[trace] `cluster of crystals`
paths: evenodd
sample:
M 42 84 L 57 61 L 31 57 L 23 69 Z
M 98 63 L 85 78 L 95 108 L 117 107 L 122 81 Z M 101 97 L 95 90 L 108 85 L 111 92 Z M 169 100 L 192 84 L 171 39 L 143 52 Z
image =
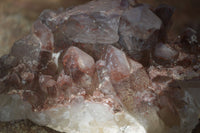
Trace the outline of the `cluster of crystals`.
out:
M 191 123 L 196 123 L 198 112 L 194 104 L 192 99 L 186 99 L 187 93 L 177 85 L 170 85 L 177 80 L 183 80 L 189 77 L 196 78 L 200 76 L 199 61 L 198 53 L 200 49 L 198 42 L 194 40 L 195 32 L 191 29 L 187 29 L 182 36 L 181 41 L 172 44 L 166 43 L 167 37 L 166 33 L 170 25 L 170 19 L 173 13 L 173 8 L 166 6 L 161 6 L 154 10 L 149 9 L 147 5 L 138 4 L 134 1 L 122 0 L 99 0 L 64 11 L 56 11 L 45 10 L 34 24 L 30 34 L 14 44 L 9 55 L 5 55 L 0 58 L 0 94 L 8 94 L 10 95 L 19 94 L 23 100 L 31 104 L 33 111 L 43 111 L 60 105 L 65 106 L 86 101 L 108 105 L 114 113 L 126 110 L 133 115 L 139 111 L 137 120 L 145 117 L 146 113 L 149 117 L 148 110 L 155 109 L 156 113 L 168 128 L 169 133 L 175 127 L 182 127 L 178 131 L 192 130 L 193 126 L 184 127 L 184 125 Z M 146 116 L 146 122 L 149 127 L 154 126 Z

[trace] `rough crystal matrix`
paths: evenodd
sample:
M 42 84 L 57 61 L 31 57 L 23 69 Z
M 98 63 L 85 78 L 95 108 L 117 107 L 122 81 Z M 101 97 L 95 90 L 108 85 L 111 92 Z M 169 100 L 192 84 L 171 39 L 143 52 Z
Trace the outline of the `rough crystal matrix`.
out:
M 42 12 L 38 20 L 33 24 L 31 33 L 15 43 L 12 48 L 9 54 L 5 55 L 0 58 L 0 121 L 9 121 L 23 119 L 28 119 L 40 125 L 47 126 L 61 132 L 72 133 L 184 133 L 190 133 L 198 121 L 200 99 L 194 92 L 200 93 L 198 84 L 200 75 L 199 51 L 200 48 L 198 42 L 194 42 L 195 32 L 190 29 L 186 31 L 187 36 L 183 34 L 183 39 L 175 43 L 165 43 L 167 37 L 165 28 L 170 20 L 172 14 L 171 7 L 166 6 L 162 6 L 155 10 L 150 9 L 147 5 L 139 4 L 132 0 L 96 0 L 80 6 L 60 11 L 56 11 L 46 10 Z M 193 37 L 193 43 L 187 43 L 188 38 Z M 189 49 L 186 49 L 186 44 Z

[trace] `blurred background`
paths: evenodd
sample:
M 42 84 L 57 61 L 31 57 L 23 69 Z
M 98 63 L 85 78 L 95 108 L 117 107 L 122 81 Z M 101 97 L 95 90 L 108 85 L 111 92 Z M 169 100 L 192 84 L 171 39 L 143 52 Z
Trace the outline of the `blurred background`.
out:
M 0 57 L 4 54 L 8 53 L 10 48 L 15 41 L 21 38 L 25 35 L 29 33 L 32 24 L 37 18 L 41 12 L 45 9 L 52 9 L 65 8 L 74 6 L 91 1 L 89 0 L 0 0 Z M 170 31 L 170 35 L 175 38 L 177 36 L 187 27 L 193 27 L 196 31 L 200 32 L 200 0 L 137 0 L 138 2 L 150 4 L 152 7 L 156 7 L 160 4 L 164 3 L 170 5 L 175 8 L 175 12 L 173 18 L 173 24 Z M 23 132 L 32 133 L 37 133 L 38 131 L 49 132 L 53 133 L 54 131 L 43 127 L 39 127 L 28 121 L 22 121 L 17 123 L 0 123 L 0 133 L 16 133 L 20 132 L 19 129 L 23 130 Z M 199 133 L 200 131 L 195 132 Z
M 8 53 L 10 48 L 15 41 L 21 38 L 29 32 L 32 24 L 38 17 L 43 10 L 46 9 L 55 9 L 71 7 L 80 4 L 88 2 L 90 0 L 0 0 L 0 56 L 5 55 L 3 54 Z

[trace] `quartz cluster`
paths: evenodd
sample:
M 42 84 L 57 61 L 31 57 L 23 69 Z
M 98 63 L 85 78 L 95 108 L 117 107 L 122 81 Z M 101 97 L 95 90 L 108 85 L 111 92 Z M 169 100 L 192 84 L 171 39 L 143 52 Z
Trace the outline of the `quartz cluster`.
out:
M 190 133 L 198 121 L 200 100 L 197 94 L 200 92 L 199 88 L 200 68 L 200 46 L 197 40 L 195 31 L 189 28 L 182 34 L 179 40 L 175 42 L 171 42 L 167 40 L 167 32 L 170 26 L 171 17 L 174 9 L 166 5 L 162 5 L 155 9 L 155 10 L 144 4 L 139 4 L 133 0 L 96 0 L 80 6 L 57 11 L 47 10 L 43 11 L 37 21 L 33 24 L 31 33 L 23 38 L 15 42 L 9 54 L 5 55 L 0 58 L 0 121 L 8 121 L 24 119 L 28 119 L 40 125 L 47 126 L 61 132 L 72 133 L 185 133 Z

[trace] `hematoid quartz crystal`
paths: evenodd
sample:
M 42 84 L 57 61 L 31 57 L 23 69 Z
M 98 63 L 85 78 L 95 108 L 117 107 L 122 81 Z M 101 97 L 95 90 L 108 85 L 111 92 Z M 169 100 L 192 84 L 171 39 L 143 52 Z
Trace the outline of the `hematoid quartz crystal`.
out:
M 174 10 L 172 7 L 165 5 L 160 6 L 155 9 L 151 9 L 148 5 L 143 4 L 139 4 L 133 0 L 94 0 L 84 5 L 57 11 L 47 10 L 43 11 L 32 27 L 30 34 L 15 42 L 9 54 L 5 55 L 0 58 L 0 121 L 11 121 L 15 120 L 28 119 L 40 125 L 49 127 L 61 132 L 72 133 L 190 133 L 198 122 L 200 100 L 197 94 L 200 93 L 199 86 L 194 84 L 199 83 L 200 73 L 200 46 L 196 38 L 196 32 L 189 28 L 181 35 L 179 40 L 175 42 L 168 40 L 167 33 Z

